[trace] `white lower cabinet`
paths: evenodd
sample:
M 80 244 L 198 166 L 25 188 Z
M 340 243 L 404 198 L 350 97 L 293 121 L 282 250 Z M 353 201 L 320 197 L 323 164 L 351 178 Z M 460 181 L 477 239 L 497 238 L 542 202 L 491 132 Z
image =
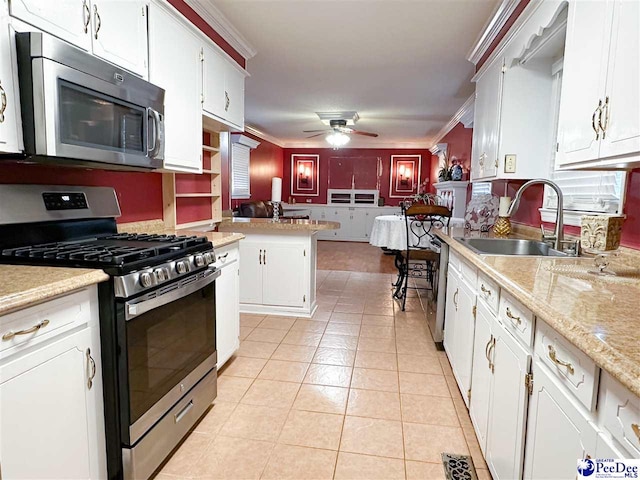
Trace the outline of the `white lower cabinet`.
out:
M 308 235 L 249 235 L 240 243 L 240 310 L 244 312 L 266 313 L 290 315 L 310 316 L 315 305 L 315 237 Z
M 493 341 L 492 329 L 496 318 L 488 310 L 481 301 L 478 301 L 475 330 L 473 353 L 472 380 L 472 393 L 469 408 L 469 414 L 476 433 L 481 450 L 486 457 L 486 450 L 489 409 L 491 394 L 491 361 L 489 355 L 489 350 Z
M 2 479 L 106 479 L 106 467 L 99 329 L 95 286 L 91 290 L 92 301 L 85 301 L 90 294 L 87 290 L 68 296 L 73 302 L 65 303 L 65 297 L 0 318 L 1 335 L 17 330 L 9 325 L 18 325 L 22 321 L 38 324 L 50 320 L 33 334 L 14 338 L 16 345 L 3 351 L 0 360 L 0 455 Z
M 314 205 L 309 207 L 310 215 L 310 219 L 314 220 L 333 221 L 341 223 L 340 229 L 334 230 L 324 230 L 318 232 L 318 240 L 324 240 L 348 241 L 363 242 L 368 242 L 370 238 L 375 218 L 378 216 L 399 214 L 402 210 L 398 207 L 356 207 L 323 205 L 319 206 Z
M 447 292 L 447 307 L 445 311 L 444 344 L 452 369 L 466 405 L 469 406 L 469 391 L 471 387 L 471 378 L 474 344 L 476 293 L 454 269 L 450 268 L 448 273 Z
M 216 249 L 216 267 L 221 271 L 221 275 L 215 282 L 216 304 L 216 334 L 217 368 L 220 369 L 239 347 L 239 335 L 240 331 L 239 314 L 239 252 L 238 243 Z
M 579 404 L 554 381 L 552 375 L 540 361 L 536 360 L 533 366 L 533 391 L 528 416 L 526 443 L 524 479 L 541 480 L 576 479 L 576 463 L 578 459 L 596 456 L 597 430 L 583 413 Z

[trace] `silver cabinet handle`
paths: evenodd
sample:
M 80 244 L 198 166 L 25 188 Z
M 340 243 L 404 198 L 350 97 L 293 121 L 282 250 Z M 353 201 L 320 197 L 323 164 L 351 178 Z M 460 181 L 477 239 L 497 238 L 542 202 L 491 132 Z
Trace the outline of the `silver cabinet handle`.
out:
M 456 289 L 455 294 L 454 292 L 453 300 L 455 307 L 456 311 L 458 308 L 457 298 L 459 293 L 459 289 Z
M 600 132 L 600 130 L 599 132 L 600 124 L 596 125 L 596 117 L 600 112 L 600 118 L 602 114 L 602 100 L 599 100 L 599 103 L 597 107 L 594 111 L 592 117 L 592 128 L 594 131 L 596 135 L 595 140 L 599 140 L 599 136 Z
M 36 332 L 42 328 L 46 327 L 50 322 L 48 319 L 44 319 L 37 324 L 27 329 L 21 330 L 16 332 L 12 331 L 5 333 L 2 337 L 3 341 L 9 340 L 19 335 L 27 335 Z
M 604 105 L 600 109 L 600 114 L 598 120 L 598 125 L 602 133 L 602 139 L 604 140 L 606 136 L 606 132 L 608 127 L 609 117 L 609 98 L 610 97 L 606 96 Z M 602 120 L 603 116 L 604 112 L 604 124 Z
M 492 292 L 483 285 L 485 284 L 481 284 L 481 291 L 488 296 L 491 296 L 492 294 Z
M 97 5 L 94 5 L 94 18 L 96 26 L 94 39 L 95 37 L 96 41 L 98 38 L 98 34 L 101 27 L 101 18 L 98 12 Z
M 91 15 L 89 7 L 87 3 L 87 0 L 83 0 L 83 20 L 84 34 L 88 33 L 88 29 Z
M 88 373 L 87 385 L 88 389 L 92 388 L 93 383 L 96 373 L 96 365 L 94 360 L 91 355 L 91 351 L 89 347 L 86 350 L 87 365 Z
M 229 95 L 227 91 L 225 91 L 225 112 L 228 111 L 228 110 L 230 106 L 230 99 Z
M 7 105 L 7 100 L 6 93 L 0 82 L 0 123 L 3 123 L 5 119 L 4 113 L 6 109 Z
M 263 264 L 266 265 L 266 248 L 263 252 Z
M 262 264 L 262 249 L 260 249 L 259 252 L 259 264 Z
M 509 307 L 507 307 L 506 310 L 506 316 L 511 320 L 514 325 L 520 325 L 522 322 L 521 318 L 518 316 L 514 316 L 511 311 Z
M 223 260 L 227 258 L 229 253 L 230 252 L 228 252 L 223 255 L 218 256 L 218 260 Z

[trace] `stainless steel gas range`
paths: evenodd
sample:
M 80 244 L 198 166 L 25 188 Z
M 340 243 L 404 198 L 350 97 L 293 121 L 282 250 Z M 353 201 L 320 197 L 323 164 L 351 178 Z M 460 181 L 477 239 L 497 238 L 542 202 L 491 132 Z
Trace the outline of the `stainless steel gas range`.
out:
M 215 258 L 211 243 L 202 237 L 117 233 L 115 218 L 121 214 L 114 190 L 110 188 L 24 185 L 0 185 L 0 263 L 93 268 L 103 269 L 112 278 L 98 286 L 103 371 L 108 472 L 110 479 L 145 479 L 152 474 L 211 404 L 216 395 L 215 280 L 220 274 L 212 264 Z

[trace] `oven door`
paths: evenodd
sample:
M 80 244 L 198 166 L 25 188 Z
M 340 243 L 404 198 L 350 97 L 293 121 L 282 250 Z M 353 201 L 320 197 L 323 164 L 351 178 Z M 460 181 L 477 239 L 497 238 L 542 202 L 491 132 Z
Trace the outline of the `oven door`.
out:
M 200 380 L 216 367 L 215 308 L 215 295 L 214 280 L 221 274 L 216 269 L 208 268 L 193 275 L 157 289 L 138 297 L 118 304 L 119 388 L 122 441 L 125 446 L 132 446 L 157 422 Z
M 46 58 L 32 59 L 33 125 L 25 130 L 25 147 L 29 155 L 58 157 L 77 160 L 143 168 L 161 168 L 164 151 L 163 116 L 128 84 L 142 82 L 126 82 L 127 74 L 118 72 L 115 66 L 113 76 L 124 79 L 121 84 L 110 82 Z

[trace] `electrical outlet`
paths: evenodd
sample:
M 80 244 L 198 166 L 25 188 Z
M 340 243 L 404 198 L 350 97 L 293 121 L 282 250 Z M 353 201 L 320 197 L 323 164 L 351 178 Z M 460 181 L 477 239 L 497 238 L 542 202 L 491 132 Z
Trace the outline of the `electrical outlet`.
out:
M 312 199 L 308 198 L 304 200 L 307 202 L 305 203 L 311 203 Z
M 504 173 L 515 173 L 516 171 L 516 155 L 514 154 L 505 155 Z

